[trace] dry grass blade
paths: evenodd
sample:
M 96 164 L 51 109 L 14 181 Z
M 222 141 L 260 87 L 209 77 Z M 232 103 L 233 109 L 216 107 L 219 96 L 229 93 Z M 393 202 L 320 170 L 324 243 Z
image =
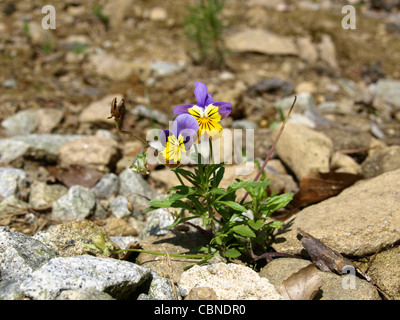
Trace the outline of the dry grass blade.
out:
M 285 300 L 312 300 L 315 296 L 319 290 L 322 285 L 322 280 L 318 274 L 318 271 L 314 263 L 312 263 L 307 266 L 294 273 L 282 282 L 279 292 Z

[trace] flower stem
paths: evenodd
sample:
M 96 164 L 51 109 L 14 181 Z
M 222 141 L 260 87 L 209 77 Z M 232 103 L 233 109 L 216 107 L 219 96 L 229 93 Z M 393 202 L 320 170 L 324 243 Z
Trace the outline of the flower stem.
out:
M 287 121 L 293 109 L 297 99 L 296 95 L 295 97 L 291 107 L 288 113 L 288 115 L 284 121 L 277 136 L 274 141 L 268 154 L 256 176 L 253 181 L 257 181 L 261 175 L 270 158 L 283 131 Z M 248 196 L 248 192 L 247 191 L 240 202 L 241 205 L 247 197 Z

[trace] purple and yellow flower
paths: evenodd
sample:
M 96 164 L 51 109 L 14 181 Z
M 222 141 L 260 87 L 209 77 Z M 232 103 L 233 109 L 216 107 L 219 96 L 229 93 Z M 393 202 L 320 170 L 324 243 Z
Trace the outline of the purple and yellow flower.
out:
M 160 154 L 164 157 L 168 164 L 172 163 L 176 164 L 180 162 L 182 155 L 188 151 L 192 145 L 194 140 L 194 137 L 197 133 L 199 129 L 199 126 L 195 118 L 187 114 L 183 114 L 178 116 L 174 121 L 172 131 L 168 130 L 163 130 L 160 136 L 160 141 L 163 147 L 164 147 Z
M 205 134 L 209 136 L 212 136 L 222 131 L 222 127 L 219 122 L 228 116 L 232 110 L 232 103 L 216 101 L 212 98 L 212 94 L 208 93 L 207 87 L 205 84 L 196 81 L 194 93 L 198 104 L 180 105 L 174 108 L 174 114 L 188 114 L 195 118 L 199 127 L 199 136 Z

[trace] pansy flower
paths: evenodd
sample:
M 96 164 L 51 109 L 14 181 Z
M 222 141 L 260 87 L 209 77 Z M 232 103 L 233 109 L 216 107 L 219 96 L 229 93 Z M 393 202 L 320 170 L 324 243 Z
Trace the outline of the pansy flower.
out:
M 199 129 L 199 126 L 196 120 L 191 116 L 187 114 L 182 114 L 177 117 L 174 121 L 172 131 L 168 130 L 164 130 L 161 132 L 160 139 L 161 144 L 163 147 L 161 154 L 168 164 L 172 163 L 176 164 L 180 162 L 182 155 L 188 151 L 192 145 L 194 140 L 194 137 L 197 133 Z
M 216 101 L 212 98 L 212 94 L 208 93 L 207 87 L 205 84 L 196 81 L 194 93 L 198 104 L 180 105 L 174 108 L 174 114 L 189 114 L 196 119 L 199 127 L 199 136 L 205 134 L 209 136 L 212 136 L 222 131 L 222 127 L 219 122 L 228 116 L 232 110 L 232 103 Z

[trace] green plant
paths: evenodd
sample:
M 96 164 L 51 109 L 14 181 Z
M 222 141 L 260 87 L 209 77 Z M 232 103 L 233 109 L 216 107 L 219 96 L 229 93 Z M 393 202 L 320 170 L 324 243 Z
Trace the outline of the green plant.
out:
M 208 63 L 212 66 L 220 67 L 224 64 L 225 56 L 225 51 L 222 40 L 224 28 L 222 16 L 222 10 L 224 6 L 224 0 L 198 0 L 195 6 L 188 6 L 188 13 L 184 19 L 185 33 L 191 45 L 191 49 L 195 59 L 199 63 Z
M 95 5 L 92 10 L 93 10 L 94 15 L 106 26 L 108 26 L 109 20 L 109 19 L 108 15 L 104 14 L 103 9 L 101 6 L 97 5 Z

